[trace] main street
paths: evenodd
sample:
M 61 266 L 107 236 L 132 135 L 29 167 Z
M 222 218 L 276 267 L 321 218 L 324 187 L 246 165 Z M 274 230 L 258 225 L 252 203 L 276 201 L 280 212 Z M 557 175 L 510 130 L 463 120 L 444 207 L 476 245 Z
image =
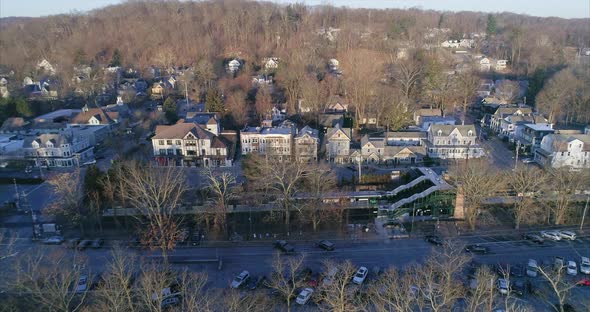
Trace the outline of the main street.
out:
M 387 268 L 391 266 L 402 267 L 417 262 L 423 262 L 433 250 L 441 247 L 431 245 L 420 238 L 371 241 L 336 241 L 336 251 L 324 251 L 314 246 L 313 242 L 294 242 L 296 255 L 279 255 L 279 257 L 296 257 L 302 254 L 305 258 L 305 265 L 317 272 L 321 270 L 323 261 L 328 260 L 340 261 L 347 260 L 358 266 Z M 248 270 L 253 276 L 260 275 L 269 276 L 272 271 L 272 263 L 278 253 L 272 246 L 272 241 L 267 244 L 259 244 L 255 246 L 233 245 L 222 247 L 179 247 L 168 255 L 171 265 L 176 269 L 185 269 L 207 272 L 210 282 L 209 287 L 225 288 L 233 277 L 243 270 Z M 567 260 L 579 261 L 581 256 L 590 256 L 590 235 L 580 235 L 576 241 L 545 242 L 542 246 L 523 240 L 518 236 L 509 234 L 499 235 L 487 235 L 483 234 L 457 238 L 459 244 L 478 243 L 490 247 L 490 253 L 485 255 L 473 255 L 476 262 L 488 264 L 526 264 L 528 259 L 549 260 L 556 256 L 560 256 Z M 108 246 L 101 249 L 89 249 L 79 252 L 67 249 L 69 254 L 85 255 L 89 262 L 89 269 L 96 274 L 102 272 L 110 257 L 110 250 Z M 48 252 L 66 248 L 63 246 L 46 246 L 23 239 L 19 243 L 20 255 L 39 250 Z M 130 254 L 135 254 L 145 259 L 161 260 L 159 253 L 145 250 L 130 249 Z M 218 270 L 218 257 L 222 260 L 221 270 Z M 106 244 L 112 245 L 113 241 Z

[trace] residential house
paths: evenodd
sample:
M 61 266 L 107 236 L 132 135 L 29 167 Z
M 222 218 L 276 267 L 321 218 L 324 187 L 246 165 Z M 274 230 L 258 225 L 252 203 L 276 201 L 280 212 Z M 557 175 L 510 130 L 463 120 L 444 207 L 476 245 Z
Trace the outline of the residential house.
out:
M 272 122 L 280 122 L 285 120 L 287 115 L 286 110 L 286 109 L 281 108 L 274 106 L 273 106 L 270 113 Z
M 511 107 L 499 107 L 491 117 L 490 122 L 490 127 L 494 132 L 500 133 L 502 128 L 502 122 L 506 117 L 514 115 L 515 116 L 529 116 L 533 114 L 531 107 L 519 107 L 513 106 Z
M 258 86 L 271 86 L 273 83 L 273 75 L 261 74 L 260 75 L 254 76 L 252 78 L 252 82 L 253 86 L 257 87 Z
M 540 124 L 547 125 L 549 124 L 547 119 L 540 115 L 535 114 L 525 115 L 517 115 L 513 114 L 506 117 L 500 120 L 500 127 L 499 136 L 503 137 L 507 137 L 512 143 L 517 137 L 517 133 L 522 133 L 524 125 L 529 124 Z
M 423 108 L 415 111 L 413 116 L 415 123 L 415 124 L 419 126 L 422 122 L 421 121 L 422 118 L 427 117 L 442 117 L 443 113 L 441 109 L 433 109 Z
M 76 114 L 68 123 L 69 126 L 90 125 L 90 126 L 101 125 L 107 125 L 113 127 L 119 123 L 119 112 L 110 112 L 106 111 L 101 108 L 88 108 L 86 104 L 80 113 Z
M 547 134 L 542 140 L 539 148 L 535 149 L 534 160 L 543 167 L 551 167 L 555 168 L 564 167 L 570 167 L 571 169 L 578 170 L 584 168 L 590 168 L 590 135 L 586 134 Z
M 295 135 L 294 140 L 295 160 L 298 162 L 316 162 L 318 159 L 319 135 L 318 130 L 312 128 L 308 126 L 305 126 Z
M 490 59 L 486 57 L 483 57 L 477 61 L 478 66 L 480 71 L 485 72 L 489 71 L 491 68 L 491 63 Z
M 269 157 L 273 157 L 278 161 L 289 161 L 292 159 L 293 137 L 293 132 L 292 128 L 282 127 L 247 127 L 240 131 L 241 149 L 242 155 L 246 155 L 251 153 L 255 153 Z
M 236 59 L 233 59 L 229 61 L 227 65 L 227 71 L 230 73 L 235 74 L 240 69 L 241 65 L 241 64 L 240 60 Z
M 342 98 L 338 96 L 334 96 L 329 99 L 325 109 L 323 113 L 344 113 L 348 112 L 348 104 L 344 102 Z
M 555 133 L 555 131 L 552 124 L 546 123 L 539 124 L 525 124 L 522 131 L 517 131 L 516 135 L 517 139 L 525 148 L 529 148 L 532 153 L 534 153 L 536 149 L 540 147 L 543 138 L 548 135 Z
M 484 156 L 483 150 L 476 141 L 477 134 L 474 125 L 432 125 L 428 130 L 428 138 L 425 142 L 428 154 L 431 158 L 453 159 L 461 159 L 478 158 Z
M 263 60 L 263 66 L 266 71 L 270 71 L 275 70 L 277 69 L 279 65 L 280 59 L 276 57 L 268 57 Z
M 397 131 L 395 132 L 386 132 L 385 135 L 386 144 L 389 146 L 419 146 L 423 144 L 423 140 L 426 140 L 428 136 L 426 131 Z
M 8 90 L 8 81 L 6 78 L 2 77 L 0 79 L 0 97 L 3 98 L 7 98 L 11 95 L 10 94 Z
M 23 153 L 25 158 L 34 161 L 35 166 L 50 167 L 67 167 L 78 166 L 94 160 L 93 147 L 86 138 L 76 136 L 71 133 L 46 134 L 34 135 L 25 137 L 23 144 Z
M 347 163 L 349 160 L 350 150 L 350 146 L 352 134 L 352 129 L 348 128 L 342 128 L 341 124 L 337 124 L 332 128 L 328 128 L 326 136 L 326 153 L 328 161 L 342 164 L 343 163 Z
M 160 82 L 155 82 L 152 86 L 150 90 L 152 99 L 162 99 L 168 95 L 173 89 L 173 86 L 167 81 L 158 81 Z
M 426 148 L 419 143 L 416 145 L 411 145 L 414 144 L 409 142 L 400 143 L 400 139 L 406 135 L 401 135 L 392 140 L 388 140 L 392 137 L 385 136 L 373 137 L 366 135 L 361 138 L 360 149 L 353 149 L 349 160 L 356 163 L 360 160 L 365 163 L 381 163 L 391 165 L 412 165 L 423 162 L 423 160 L 426 155 Z M 393 132 L 389 134 L 394 134 Z
M 419 126 L 421 130 L 426 131 L 427 131 L 430 126 L 433 125 L 455 125 L 456 123 L 456 119 L 452 116 L 428 116 L 420 118 L 420 122 Z
M 191 166 L 216 167 L 231 166 L 233 159 L 231 144 L 228 140 L 207 130 L 200 125 L 192 122 L 185 122 L 181 121 L 173 125 L 157 125 L 155 134 L 152 138 L 153 153 L 157 164 L 164 166 Z
M 199 125 L 206 130 L 217 136 L 221 135 L 221 127 L 220 120 L 217 113 L 188 112 L 187 112 L 184 122 L 191 123 L 195 123 Z
M 341 75 L 342 73 L 339 66 L 339 61 L 336 59 L 330 59 L 328 62 L 328 68 L 329 72 L 337 76 Z
M 56 71 L 54 66 L 48 61 L 46 59 L 42 59 L 37 65 L 37 70 L 38 70 L 47 74 L 51 75 L 55 75 Z
M 494 62 L 494 70 L 498 71 L 502 71 L 506 69 L 508 60 L 500 59 Z

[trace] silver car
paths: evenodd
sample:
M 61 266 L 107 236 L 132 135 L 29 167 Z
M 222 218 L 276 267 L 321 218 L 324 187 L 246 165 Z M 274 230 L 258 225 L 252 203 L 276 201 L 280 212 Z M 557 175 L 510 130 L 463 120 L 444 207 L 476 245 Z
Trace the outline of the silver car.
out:
M 560 230 L 558 233 L 562 239 L 575 240 L 576 238 L 577 237 L 575 232 L 567 230 Z
M 561 236 L 559 232 L 557 231 L 541 231 L 540 233 L 543 238 L 545 238 L 556 241 L 560 241 L 561 240 Z

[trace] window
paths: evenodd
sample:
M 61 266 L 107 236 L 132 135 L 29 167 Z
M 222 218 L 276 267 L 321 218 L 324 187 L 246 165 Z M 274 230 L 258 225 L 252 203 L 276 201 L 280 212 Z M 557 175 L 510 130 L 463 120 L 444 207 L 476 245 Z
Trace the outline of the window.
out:
M 181 145 L 182 143 L 182 141 L 180 140 L 176 140 L 176 145 Z
M 164 145 L 164 140 L 159 140 L 158 143 L 158 145 Z
M 172 140 L 167 140 L 166 143 L 168 145 L 172 145 L 172 143 L 173 145 Z

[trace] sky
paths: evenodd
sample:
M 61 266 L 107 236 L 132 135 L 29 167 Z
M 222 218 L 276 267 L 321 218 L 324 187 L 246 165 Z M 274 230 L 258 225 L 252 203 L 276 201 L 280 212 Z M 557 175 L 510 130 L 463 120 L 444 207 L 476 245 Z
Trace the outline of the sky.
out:
M 522 13 L 534 16 L 554 16 L 566 18 L 590 18 L 590 0 L 495 0 L 491 1 L 471 0 L 295 0 L 271 0 L 278 3 L 303 2 L 309 5 L 328 4 L 335 6 L 341 6 L 371 8 L 408 8 L 415 7 L 445 11 L 461 11 L 506 12 Z M 35 17 L 79 11 L 83 12 L 122 2 L 121 0 L 5 0 L 0 0 L 0 17 L 17 16 Z

